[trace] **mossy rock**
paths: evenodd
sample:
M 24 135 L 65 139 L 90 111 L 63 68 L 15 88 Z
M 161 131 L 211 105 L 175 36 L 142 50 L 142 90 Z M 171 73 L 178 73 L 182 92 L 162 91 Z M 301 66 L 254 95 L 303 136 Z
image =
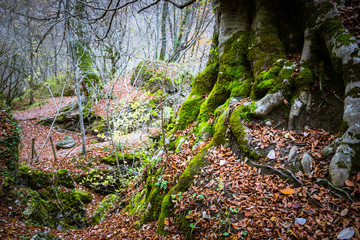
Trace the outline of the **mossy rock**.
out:
M 28 191 L 29 196 L 26 209 L 25 208 L 24 214 L 32 223 L 60 230 L 83 228 L 87 227 L 86 215 L 86 211 L 84 207 L 83 202 L 71 192 L 63 192 L 57 188 L 50 188 L 52 189 L 39 191 L 38 192 L 31 190 Z
M 138 161 L 140 158 L 141 160 L 141 155 L 139 152 L 133 153 L 124 153 L 120 152 L 118 153 L 117 154 L 119 164 L 123 164 L 125 163 L 127 164 Z M 101 159 L 100 162 L 109 165 L 113 165 L 111 166 L 117 165 L 115 155 L 111 155 Z
M 85 204 L 87 204 L 91 202 L 92 198 L 90 193 L 86 191 L 80 190 L 73 190 L 72 193 L 74 197 L 79 199 Z
M 62 169 L 58 171 L 56 175 L 57 176 L 58 184 L 59 184 L 67 188 L 75 188 L 75 184 L 68 170 L 66 169 Z
M 117 195 L 115 194 L 109 194 L 111 195 L 107 195 L 102 201 L 92 217 L 92 221 L 91 224 L 94 225 L 98 224 L 104 220 L 107 214 L 110 209 L 115 203 L 117 199 Z
M 62 240 L 62 238 L 56 237 L 52 235 L 46 231 L 42 232 L 39 231 L 37 232 L 32 236 L 30 240 Z
M 32 189 L 37 190 L 35 189 L 45 188 L 51 185 L 51 178 L 50 174 L 49 174 L 35 170 L 37 169 L 32 169 L 27 166 L 23 166 L 19 168 L 19 170 L 18 175 L 16 181 L 18 185 L 23 186 L 29 187 Z

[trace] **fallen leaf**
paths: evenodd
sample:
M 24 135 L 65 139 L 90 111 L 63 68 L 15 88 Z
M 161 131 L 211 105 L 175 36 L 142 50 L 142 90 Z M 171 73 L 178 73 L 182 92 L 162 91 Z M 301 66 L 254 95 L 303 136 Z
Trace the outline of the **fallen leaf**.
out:
M 346 209 L 342 210 L 340 214 L 342 216 L 343 216 L 347 215 L 348 211 L 347 207 Z
M 295 191 L 296 190 L 289 188 L 285 188 L 287 189 L 283 189 L 279 191 L 284 194 L 289 195 L 293 194 Z
M 348 239 L 352 238 L 355 232 L 354 228 L 353 227 L 349 227 L 349 228 L 344 229 L 337 235 L 337 239 Z

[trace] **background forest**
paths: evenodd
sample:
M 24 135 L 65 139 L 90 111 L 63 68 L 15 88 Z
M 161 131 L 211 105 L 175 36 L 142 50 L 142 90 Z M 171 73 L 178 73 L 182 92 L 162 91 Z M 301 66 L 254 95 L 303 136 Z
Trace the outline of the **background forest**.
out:
M 102 0 L 98 1 L 78 0 L 1 0 L 0 5 L 0 234 L 1 239 L 359 239 L 360 215 L 360 43 L 359 0 L 299 0 L 295 1 L 237 0 Z

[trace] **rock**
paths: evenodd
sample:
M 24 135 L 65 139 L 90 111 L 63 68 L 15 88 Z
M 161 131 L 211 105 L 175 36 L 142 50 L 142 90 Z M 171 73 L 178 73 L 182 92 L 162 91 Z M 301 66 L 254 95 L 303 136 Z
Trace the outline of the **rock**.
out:
M 59 184 L 67 188 L 75 188 L 75 184 L 68 170 L 66 169 L 62 169 L 57 172 L 57 176 L 58 184 Z
M 76 142 L 75 141 L 71 136 L 67 135 L 66 134 L 63 139 L 56 144 L 56 149 L 67 148 L 71 148 L 75 146 L 76 146 Z
M 226 164 L 227 163 L 226 160 L 220 160 L 220 166 L 222 166 Z
M 329 145 L 327 146 L 326 146 L 321 150 L 321 154 L 323 158 L 327 158 L 331 157 L 334 153 L 335 152 L 334 147 L 333 147 Z
M 271 150 L 268 154 L 267 157 L 272 160 L 273 160 L 277 157 L 276 156 L 275 150 Z
M 50 234 L 46 231 L 43 232 L 37 231 L 31 238 L 30 240 L 60 240 L 63 238 L 56 237 Z
M 265 122 L 265 124 L 266 126 L 271 127 L 272 126 L 272 122 L 269 120 Z
M 294 145 L 290 150 L 288 157 L 288 161 L 291 162 L 295 161 L 296 153 L 297 155 L 298 146 Z
M 208 131 L 206 131 L 202 136 L 202 140 L 205 141 L 207 141 L 210 137 L 211 139 L 211 133 Z
M 299 224 L 300 225 L 304 225 L 306 223 L 306 219 L 304 218 L 295 218 L 295 223 Z
M 301 160 L 301 164 L 303 169 L 305 173 L 310 174 L 311 172 L 311 161 L 313 161 L 313 159 L 311 155 L 307 153 L 304 153 L 304 154 Z
M 242 100 L 242 98 L 231 98 L 229 101 L 229 106 L 231 106 L 233 104 Z
M 354 154 L 354 151 L 346 144 L 341 144 L 337 149 L 335 154 L 332 158 L 330 163 L 329 170 L 332 184 L 336 187 L 340 187 L 344 186 L 346 180 L 349 178 L 352 165 L 351 159 Z

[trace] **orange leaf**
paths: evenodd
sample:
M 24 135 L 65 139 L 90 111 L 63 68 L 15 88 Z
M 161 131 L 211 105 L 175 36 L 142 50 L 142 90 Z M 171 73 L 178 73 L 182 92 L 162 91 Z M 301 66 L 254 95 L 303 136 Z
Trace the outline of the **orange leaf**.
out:
M 289 188 L 284 189 L 279 191 L 284 194 L 289 195 L 293 194 L 295 191 L 296 190 Z

